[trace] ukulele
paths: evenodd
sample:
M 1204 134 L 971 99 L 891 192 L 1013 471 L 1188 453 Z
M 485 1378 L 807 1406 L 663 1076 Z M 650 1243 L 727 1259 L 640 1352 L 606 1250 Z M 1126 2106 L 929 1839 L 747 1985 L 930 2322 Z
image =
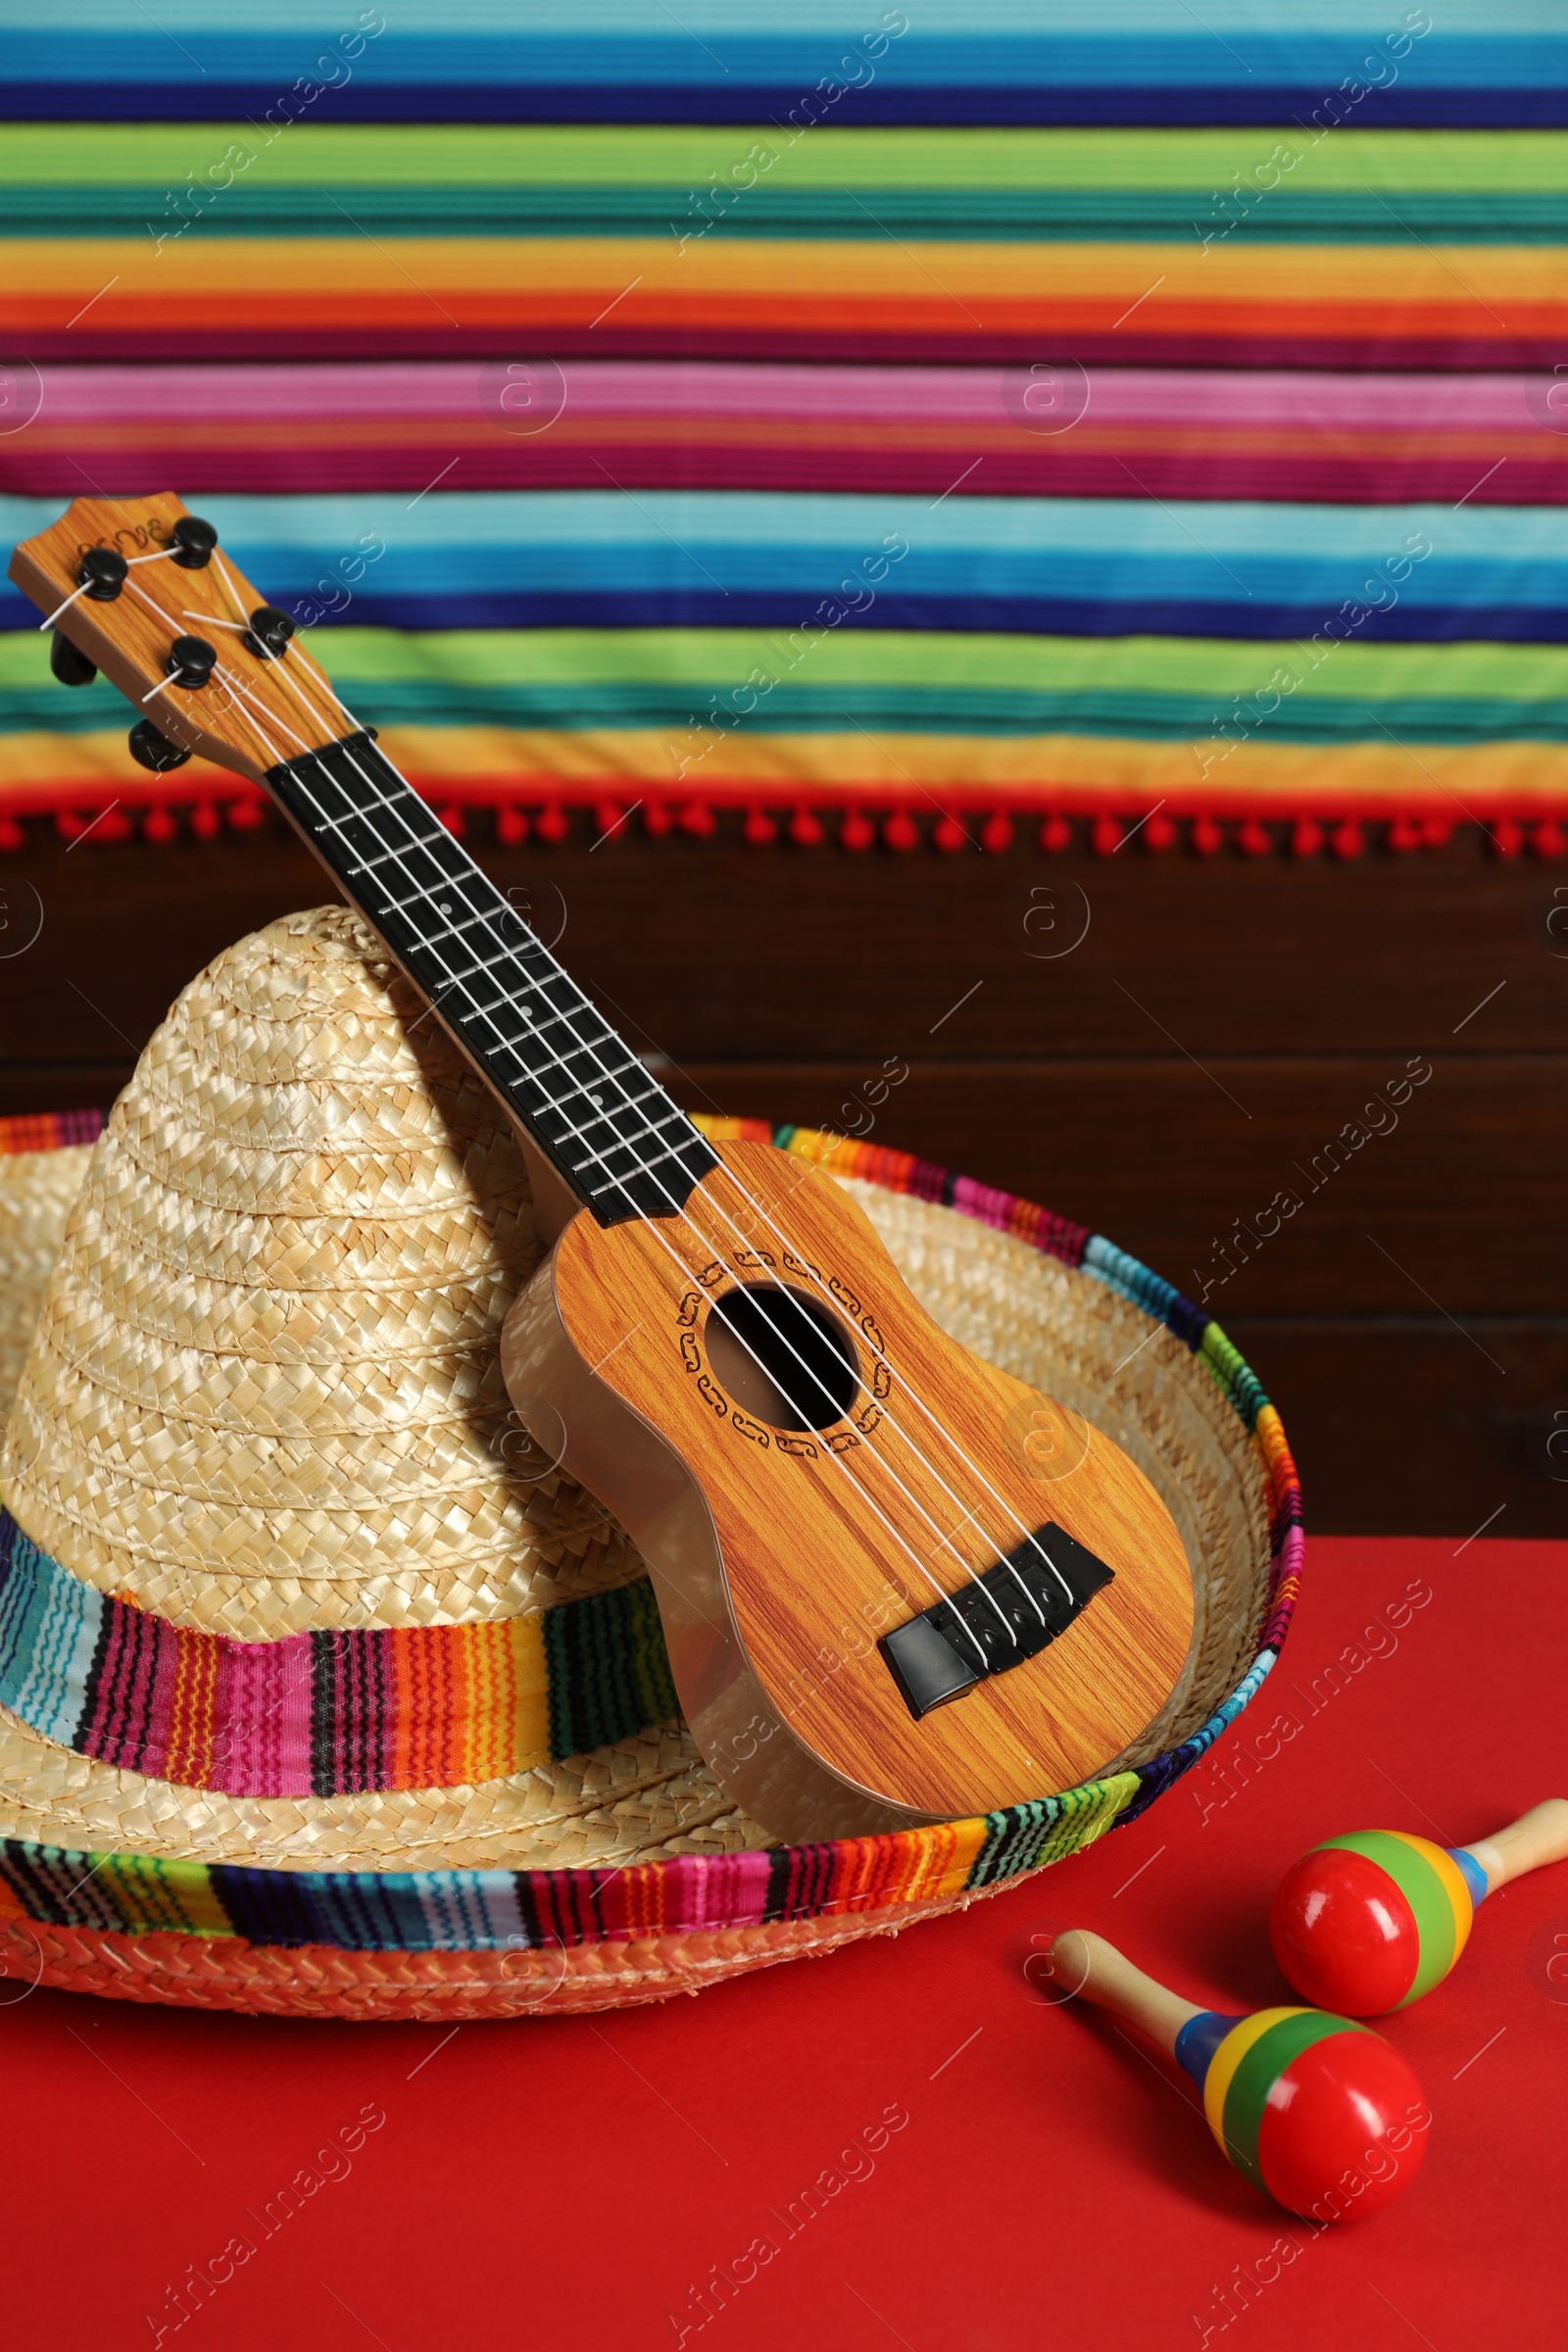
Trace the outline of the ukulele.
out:
M 795 1841 L 865 1835 L 983 1813 L 1100 1775 L 1136 1745 L 1183 1674 L 1195 1628 L 1191 1570 L 1169 1511 L 1129 1456 L 1080 1416 L 960 1347 L 916 1302 L 862 1210 L 827 1173 L 763 1144 L 708 1141 L 344 707 L 286 613 L 266 604 L 180 500 L 77 498 L 58 523 L 17 548 L 9 571 L 53 626 L 53 674 L 68 685 L 103 672 L 140 710 L 129 749 L 155 772 L 198 754 L 262 785 L 376 932 L 521 1134 L 547 1254 L 510 1310 L 501 1345 L 507 1392 L 531 1441 L 620 1519 L 648 1563 L 684 1716 L 725 1792 L 774 1836 Z

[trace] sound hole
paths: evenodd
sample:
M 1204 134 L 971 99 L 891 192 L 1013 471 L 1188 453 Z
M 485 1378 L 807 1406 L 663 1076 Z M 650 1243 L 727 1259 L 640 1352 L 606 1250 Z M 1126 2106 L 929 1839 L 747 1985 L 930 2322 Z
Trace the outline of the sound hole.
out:
M 725 1390 L 746 1411 L 783 1430 L 825 1429 L 845 1416 L 858 1392 L 858 1363 L 853 1344 L 837 1317 L 805 1294 L 788 1287 L 767 1285 L 733 1289 L 712 1303 L 705 1335 L 712 1367 Z

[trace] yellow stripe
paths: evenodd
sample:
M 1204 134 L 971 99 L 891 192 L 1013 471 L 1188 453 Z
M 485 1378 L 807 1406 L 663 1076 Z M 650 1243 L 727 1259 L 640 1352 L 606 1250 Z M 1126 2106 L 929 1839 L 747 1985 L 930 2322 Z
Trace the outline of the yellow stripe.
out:
M 206 299 L 270 295 L 382 297 L 406 309 L 418 286 L 438 286 L 448 307 L 622 296 L 632 313 L 726 297 L 741 306 L 794 300 L 817 309 L 834 298 L 907 303 L 928 310 L 956 285 L 966 302 L 1088 303 L 1110 323 L 1120 306 L 1138 299 L 1145 327 L 1185 307 L 1263 306 L 1272 313 L 1358 303 L 1416 306 L 1443 314 L 1473 314 L 1478 280 L 1502 313 L 1568 303 L 1568 251 L 1545 245 L 1292 244 L 1286 270 L 1277 247 L 1256 243 L 1053 242 L 711 238 L 679 247 L 671 237 L 398 237 L 381 244 L 366 237 L 226 238 L 205 235 L 156 248 L 149 237 L 0 239 L 1 313 L 71 315 L 91 297 L 110 327 L 117 308 L 153 301 L 170 314 Z
M 1108 795 L 1132 814 L 1163 799 L 1172 814 L 1205 811 L 1221 816 L 1319 810 L 1327 816 L 1360 805 L 1395 815 L 1402 807 L 1553 811 L 1568 800 L 1568 745 L 1497 741 L 1466 746 L 1422 745 L 1420 764 L 1386 742 L 1332 746 L 1241 744 L 1202 781 L 1190 744 L 1064 735 L 1006 738 L 905 733 L 735 735 L 704 757 L 705 739 L 688 729 L 542 729 L 395 727 L 382 730 L 382 745 L 396 763 L 431 790 L 515 790 L 523 800 L 637 787 L 662 800 L 753 795 L 787 802 L 795 793 L 849 807 L 877 795 L 906 798 L 911 785 L 940 793 L 953 807 L 989 806 L 999 798 L 1071 811 L 1099 809 Z M 133 808 L 167 797 L 129 758 L 122 731 L 66 737 L 35 732 L 0 736 L 0 815 L 8 801 L 24 811 L 40 793 L 71 789 L 87 799 L 100 790 Z M 193 761 L 173 782 L 173 796 L 210 789 L 226 799 L 242 788 L 227 774 Z
M 1203 2102 L 1206 2119 L 1217 2143 L 1224 2149 L 1223 2119 L 1226 2099 L 1234 2078 L 1244 2058 L 1267 2031 L 1280 2020 L 1305 2013 L 1299 2005 L 1263 2009 L 1242 2020 L 1219 2045 L 1212 2058 L 1203 2084 Z
M 497 1777 L 535 1768 L 550 1761 L 550 1739 L 546 1661 L 542 1613 L 533 1613 L 505 1621 L 509 1639 L 513 1705 L 511 1718 L 512 1759 L 504 1763 Z
M 1469 1887 L 1461 1872 L 1446 1850 L 1429 1840 L 1408 1833 L 1391 1832 L 1386 1834 L 1400 1840 L 1420 1855 L 1433 1870 L 1444 1886 L 1453 1911 L 1455 1937 L 1450 1969 L 1462 1953 L 1473 1924 L 1474 1904 Z

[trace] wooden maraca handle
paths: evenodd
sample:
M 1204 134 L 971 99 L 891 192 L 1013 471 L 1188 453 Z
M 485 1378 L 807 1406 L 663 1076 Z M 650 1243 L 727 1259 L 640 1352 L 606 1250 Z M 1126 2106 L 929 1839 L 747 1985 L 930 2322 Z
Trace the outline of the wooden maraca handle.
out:
M 1568 1800 L 1554 1796 L 1540 1803 L 1490 1838 L 1479 1840 L 1463 1849 L 1474 1857 L 1486 1875 L 1489 1892 L 1516 1878 L 1544 1865 L 1568 1859 Z
M 1060 1989 L 1111 2010 L 1144 2032 L 1171 2056 L 1178 2034 L 1191 2019 L 1203 2013 L 1198 2004 L 1182 2000 L 1134 1966 L 1117 1949 L 1093 1932 L 1072 1930 L 1057 1934 L 1048 1953 L 1053 1981 Z

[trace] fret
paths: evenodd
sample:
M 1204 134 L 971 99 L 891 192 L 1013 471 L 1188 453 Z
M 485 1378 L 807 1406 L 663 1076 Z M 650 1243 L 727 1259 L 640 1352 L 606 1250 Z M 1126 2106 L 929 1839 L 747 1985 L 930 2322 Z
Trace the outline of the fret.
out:
M 366 733 L 271 769 L 268 785 L 430 1000 L 442 1021 L 563 1176 L 602 1222 L 672 1212 L 717 1162 L 713 1151 L 501 893 L 385 759 Z

